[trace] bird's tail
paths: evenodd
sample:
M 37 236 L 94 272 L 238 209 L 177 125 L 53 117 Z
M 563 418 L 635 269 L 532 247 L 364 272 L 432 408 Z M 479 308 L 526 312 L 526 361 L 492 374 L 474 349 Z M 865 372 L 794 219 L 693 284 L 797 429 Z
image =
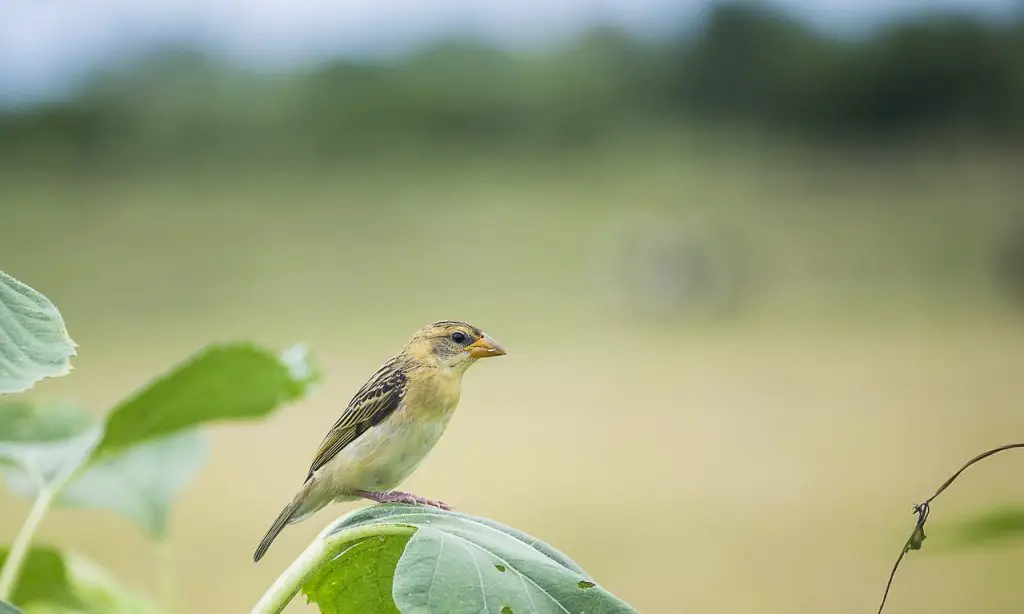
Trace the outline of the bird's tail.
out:
M 293 499 L 289 504 L 284 507 L 260 542 L 254 554 L 253 561 L 257 562 L 262 558 L 272 543 L 284 528 L 290 523 L 299 520 L 303 516 L 299 514 L 300 506 L 304 503 L 306 490 L 305 486 Z M 298 514 L 300 518 L 295 518 Z

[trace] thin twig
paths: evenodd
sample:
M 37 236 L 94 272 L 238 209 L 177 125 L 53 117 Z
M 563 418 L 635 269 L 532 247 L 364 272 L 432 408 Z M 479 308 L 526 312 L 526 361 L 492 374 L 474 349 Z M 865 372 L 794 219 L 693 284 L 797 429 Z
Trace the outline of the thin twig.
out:
M 943 483 L 928 500 L 914 506 L 913 511 L 917 516 L 915 527 L 905 543 L 893 566 L 886 585 L 877 614 L 882 614 L 889 593 L 896 573 L 905 555 L 911 550 L 916 550 L 920 549 L 925 538 L 924 528 L 930 513 L 930 505 L 941 494 L 968 468 L 978 462 L 993 455 L 1006 450 L 1017 448 L 1024 448 L 1024 443 L 1015 443 L 1001 446 L 984 452 L 974 457 L 966 463 Z
M 990 456 L 1003 451 L 1016 448 L 1024 448 L 1024 443 L 1009 444 L 992 449 L 978 455 L 969 461 L 941 485 L 931 497 L 925 502 L 929 504 L 944 491 L 968 468 L 974 464 Z

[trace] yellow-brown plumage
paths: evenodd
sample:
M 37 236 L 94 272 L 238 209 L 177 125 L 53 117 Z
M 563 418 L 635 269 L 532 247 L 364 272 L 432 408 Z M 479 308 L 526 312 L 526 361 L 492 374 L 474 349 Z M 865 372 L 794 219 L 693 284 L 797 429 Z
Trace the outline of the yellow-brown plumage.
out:
M 448 509 L 445 503 L 392 490 L 414 471 L 437 442 L 451 418 L 460 398 L 462 375 L 477 359 L 505 354 L 501 346 L 479 329 L 465 322 L 441 321 L 426 326 L 415 333 L 400 353 L 388 360 L 353 397 L 317 450 L 303 486 L 274 522 L 256 550 L 254 560 L 258 562 L 285 525 L 301 521 L 333 501 L 348 501 L 360 498 L 432 505 Z

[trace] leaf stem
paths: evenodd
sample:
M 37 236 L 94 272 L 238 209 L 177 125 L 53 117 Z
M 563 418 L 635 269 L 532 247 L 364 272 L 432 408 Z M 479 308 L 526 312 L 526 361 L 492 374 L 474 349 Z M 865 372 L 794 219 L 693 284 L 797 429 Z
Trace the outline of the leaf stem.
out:
M 9 601 L 19 578 L 21 569 L 28 554 L 32 540 L 38 528 L 49 509 L 57 493 L 55 488 L 45 488 L 40 490 L 32 505 L 28 515 L 19 532 L 12 543 L 3 567 L 0 571 L 0 600 Z
M 91 445 L 83 457 L 47 485 L 41 477 L 26 468 L 26 472 L 38 483 L 38 495 L 33 502 L 28 515 L 12 544 L 0 573 L 0 601 L 9 601 L 16 588 L 22 568 L 29 553 L 32 541 L 42 521 L 52 505 L 75 477 L 84 469 L 92 449 Z
M 414 527 L 390 524 L 370 524 L 339 532 L 335 527 L 344 522 L 345 517 L 341 517 L 326 527 L 286 570 L 280 575 L 252 609 L 250 614 L 279 614 L 295 596 L 309 577 L 322 563 L 334 559 L 356 543 L 372 537 L 382 537 L 390 535 L 407 535 L 415 531 Z

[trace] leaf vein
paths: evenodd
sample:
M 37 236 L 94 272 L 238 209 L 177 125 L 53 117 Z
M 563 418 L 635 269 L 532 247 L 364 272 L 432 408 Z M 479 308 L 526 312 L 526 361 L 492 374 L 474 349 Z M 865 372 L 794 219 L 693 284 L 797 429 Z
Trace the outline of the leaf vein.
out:
M 431 605 L 431 598 L 432 592 L 440 564 L 441 557 L 443 552 L 444 544 L 444 540 L 441 540 L 437 556 L 435 559 L 435 563 L 427 595 L 427 608 L 430 609 Z
M 530 577 L 521 572 L 507 560 L 487 550 L 481 546 L 460 536 L 452 534 L 451 535 L 465 543 L 473 546 L 497 558 L 501 561 L 509 568 L 516 572 L 522 578 L 527 580 L 547 596 L 552 602 L 560 607 L 567 614 L 572 614 L 567 609 L 546 590 Z M 479 565 L 478 570 L 479 573 Z
M 541 541 L 537 539 L 531 542 L 521 539 L 513 535 L 481 522 L 469 516 L 454 514 L 450 515 L 461 520 L 489 530 L 501 536 L 509 538 L 526 545 L 538 553 L 562 568 L 570 569 L 534 545 Z M 444 514 L 433 514 L 421 512 L 412 512 L 395 514 L 380 518 L 367 523 L 368 524 L 393 524 L 391 521 L 396 518 L 404 517 L 431 516 L 442 518 L 447 516 Z
M 468 540 L 464 540 L 459 542 L 467 552 L 476 569 L 478 575 L 480 592 L 483 599 L 483 607 L 480 611 L 484 614 L 488 612 L 486 592 L 484 588 L 484 584 L 482 572 L 479 563 L 474 555 L 473 551 L 467 546 Z

